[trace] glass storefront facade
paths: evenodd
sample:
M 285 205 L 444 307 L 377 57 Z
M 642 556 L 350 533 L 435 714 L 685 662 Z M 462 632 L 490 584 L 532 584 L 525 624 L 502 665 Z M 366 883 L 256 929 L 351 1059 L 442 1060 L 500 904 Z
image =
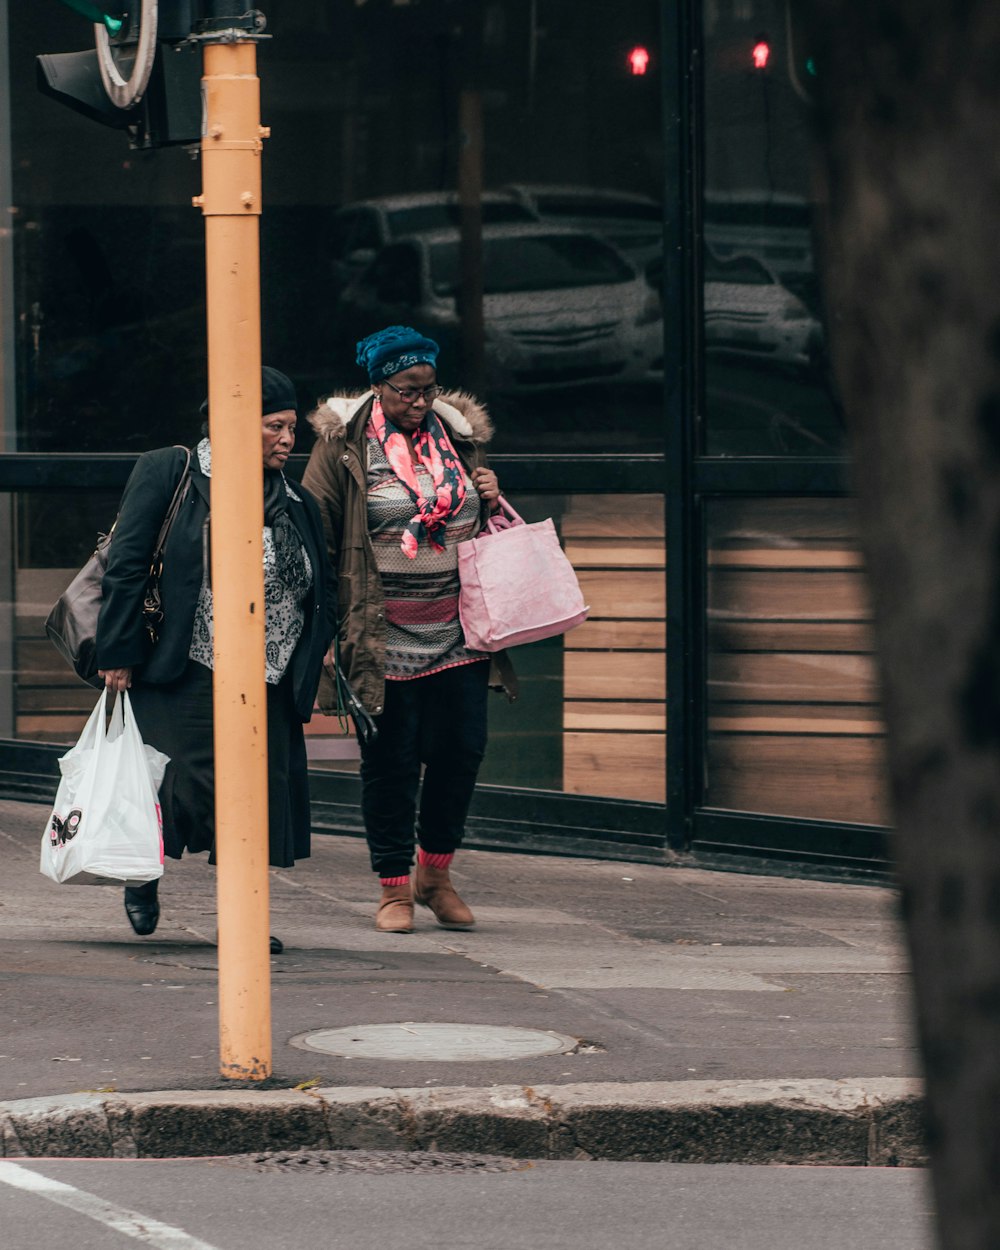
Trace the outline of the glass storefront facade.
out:
M 630 82 L 623 68 L 630 37 L 652 41 L 659 20 L 656 0 L 630 0 L 614 15 L 610 41 L 603 6 L 548 0 L 530 32 L 523 26 L 528 4 L 285 2 L 268 14 L 271 39 L 258 49 L 263 111 L 272 136 L 265 149 L 262 236 L 263 353 L 293 377 L 306 406 L 338 387 L 361 387 L 353 345 L 363 334 L 404 317 L 442 343 L 442 381 L 486 391 L 497 424 L 496 451 L 533 454 L 565 450 L 662 452 L 663 313 L 658 290 L 645 273 L 662 254 L 662 145 L 658 80 Z M 9 8 L 17 357 L 16 448 L 27 452 L 135 452 L 196 434 L 205 387 L 203 219 L 190 202 L 200 189 L 200 165 L 184 148 L 130 152 L 123 134 L 96 126 L 37 93 L 34 55 L 80 48 L 90 28 L 53 1 Z M 466 256 L 458 196 L 459 177 L 471 178 L 480 194 L 483 240 L 478 260 Z M 472 343 L 458 309 L 471 266 L 478 266 L 483 292 L 484 340 Z M 476 85 L 467 83 L 473 16 L 481 26 Z M 632 416 L 623 426 L 616 417 L 623 403 Z
M 384 323 L 410 323 L 441 342 L 440 380 L 483 396 L 497 425 L 492 455 L 505 489 L 526 520 L 552 516 L 592 607 L 589 621 L 566 637 L 519 650 L 520 702 L 495 702 L 475 821 L 481 843 L 661 857 L 666 847 L 877 862 L 888 816 L 881 778 L 882 739 L 860 562 L 844 478 L 843 426 L 826 354 L 827 318 L 815 273 L 806 108 L 791 74 L 782 0 L 598 3 L 594 0 L 273 0 L 259 59 L 266 141 L 261 237 L 263 358 L 294 378 L 303 412 L 331 393 L 363 389 L 352 344 Z M 203 221 L 189 201 L 200 191 L 200 163 L 186 147 L 144 150 L 37 93 L 34 57 L 87 46 L 89 26 L 55 0 L 24 6 L 0 3 L 8 50 L 9 109 L 0 95 L 0 191 L 10 214 L 0 259 L 4 444 L 0 461 L 0 774 L 15 793 L 19 775 L 50 772 L 60 744 L 74 740 L 93 701 L 44 640 L 44 613 L 113 518 L 119 491 L 138 452 L 199 437 L 206 384 Z M 316 793 L 328 827 L 353 828 L 358 750 L 334 719 L 315 718 L 308 737 Z M 295 474 L 311 444 L 302 421 Z
M 810 164 L 808 108 L 796 73 L 790 40 L 788 0 L 761 0 L 731 4 L 707 0 L 704 7 L 705 94 L 702 220 L 704 383 L 700 449 L 706 456 L 831 458 L 844 455 L 844 422 L 829 369 L 824 308 L 815 259 L 817 205 Z
M 687 636 L 694 658 L 685 675 L 699 708 L 684 761 L 692 777 L 685 790 L 694 844 L 722 851 L 866 858 L 878 854 L 890 815 L 884 779 L 884 740 L 864 573 L 847 485 L 843 415 L 830 368 L 827 338 L 837 310 L 826 307 L 818 274 L 824 197 L 810 157 L 809 76 L 815 71 L 795 45 L 794 14 L 786 0 L 704 0 L 695 19 L 704 68 L 696 109 L 700 140 L 695 237 L 701 263 L 697 276 L 702 331 L 698 386 L 690 406 L 687 547 L 695 549 L 698 572 L 688 588 Z
M 801 498 L 714 500 L 707 504 L 708 665 L 706 800 L 713 807 L 868 824 L 885 824 L 883 738 L 864 576 L 847 499 Z

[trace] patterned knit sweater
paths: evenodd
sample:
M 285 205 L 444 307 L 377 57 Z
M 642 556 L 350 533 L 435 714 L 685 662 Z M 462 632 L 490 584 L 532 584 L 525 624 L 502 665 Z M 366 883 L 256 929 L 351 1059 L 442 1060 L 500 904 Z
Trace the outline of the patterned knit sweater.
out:
M 420 542 L 414 559 L 405 555 L 401 548 L 403 529 L 414 513 L 413 499 L 389 465 L 382 447 L 370 429 L 368 441 L 368 507 L 369 531 L 385 595 L 387 679 L 410 679 L 489 657 L 466 649 L 458 616 L 459 585 L 456 546 L 479 532 L 480 499 L 469 477 L 465 475 L 466 495 L 459 513 L 450 519 L 439 538 L 445 549 L 438 552 L 425 540 Z M 434 499 L 433 477 L 424 466 L 417 466 L 416 475 L 422 495 Z

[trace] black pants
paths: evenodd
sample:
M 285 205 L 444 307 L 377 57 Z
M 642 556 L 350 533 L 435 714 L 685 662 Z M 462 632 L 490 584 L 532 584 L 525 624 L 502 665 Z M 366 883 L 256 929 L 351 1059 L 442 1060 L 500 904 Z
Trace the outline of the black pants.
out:
M 215 863 L 215 796 L 214 792 L 213 671 L 190 659 L 183 675 L 170 685 L 143 685 L 140 675 L 129 695 L 142 739 L 171 757 L 160 790 L 165 855 L 180 859 L 184 853 L 210 852 L 210 862 Z M 303 727 L 295 711 L 291 676 L 287 673 L 278 685 L 267 685 L 269 865 L 287 867 L 310 854 L 310 812 L 307 764 Z
M 362 810 L 373 870 L 383 877 L 403 876 L 411 870 L 415 840 L 430 853 L 451 853 L 461 844 L 467 814 L 487 742 L 487 706 L 489 663 L 484 661 L 465 664 L 413 680 L 387 680 L 384 711 L 377 719 L 378 739 L 361 750 Z M 425 769 L 420 789 L 421 764 Z

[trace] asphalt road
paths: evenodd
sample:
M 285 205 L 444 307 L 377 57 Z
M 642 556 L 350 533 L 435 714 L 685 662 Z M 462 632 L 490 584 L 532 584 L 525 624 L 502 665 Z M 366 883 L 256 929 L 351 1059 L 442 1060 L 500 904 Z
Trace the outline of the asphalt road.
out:
M 0 1222 L 5 1250 L 126 1250 L 130 1246 L 169 1250 L 380 1250 L 393 1245 L 410 1250 L 604 1250 L 802 1250 L 842 1250 L 853 1245 L 872 1250 L 931 1250 L 927 1174 L 916 1170 L 762 1167 L 574 1162 L 526 1162 L 480 1156 L 345 1153 L 153 1161 L 67 1160 L 0 1161 Z

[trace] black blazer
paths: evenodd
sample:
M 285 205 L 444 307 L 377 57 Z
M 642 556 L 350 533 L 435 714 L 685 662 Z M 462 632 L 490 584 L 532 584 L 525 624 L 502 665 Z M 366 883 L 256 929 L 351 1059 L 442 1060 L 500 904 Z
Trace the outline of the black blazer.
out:
M 159 587 L 164 617 L 155 646 L 150 645 L 141 612 L 154 544 L 184 467 L 184 454 L 179 448 L 163 448 L 141 455 L 125 487 L 102 586 L 103 600 L 97 627 L 97 661 L 100 669 L 133 668 L 136 683 L 166 684 L 178 679 L 186 668 L 207 553 L 206 524 L 210 514 L 210 480 L 201 472 L 195 451 L 191 459 L 191 484 L 167 539 Z M 292 486 L 302 502 L 288 498 L 288 513 L 307 551 L 314 575 L 312 588 L 303 603 L 304 627 L 290 665 L 296 710 L 303 722 L 310 719 L 324 656 L 333 637 L 336 604 L 319 510 L 314 500 L 297 482 Z

